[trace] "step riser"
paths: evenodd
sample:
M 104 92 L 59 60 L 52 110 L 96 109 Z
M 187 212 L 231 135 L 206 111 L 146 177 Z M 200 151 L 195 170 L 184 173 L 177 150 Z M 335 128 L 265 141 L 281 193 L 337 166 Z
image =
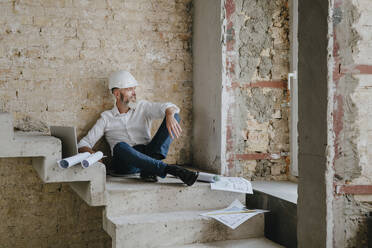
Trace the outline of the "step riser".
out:
M 264 215 L 259 215 L 252 218 L 234 230 L 233 230 L 214 220 L 208 219 L 199 219 L 184 221 L 183 220 L 170 222 L 163 221 L 159 223 L 152 223 L 130 224 L 123 226 L 117 227 L 115 237 L 117 239 L 112 241 L 116 243 L 116 248 L 133 247 L 151 247 L 168 246 L 206 242 L 210 242 L 224 240 L 232 240 L 258 237 L 262 237 L 264 233 Z
M 13 119 L 12 115 L 8 113 L 0 112 L 0 127 L 1 125 L 0 132 L 0 140 L 5 140 L 9 141 L 13 139 Z
M 284 247 L 274 243 L 271 241 L 265 238 L 250 238 L 252 239 L 234 240 L 224 241 L 212 242 L 197 244 L 183 245 L 175 247 L 173 246 L 161 247 L 164 248 L 284 248 Z
M 165 187 L 157 190 L 143 191 L 110 192 L 107 210 L 110 216 L 118 216 L 126 214 L 178 211 L 191 210 L 222 209 L 226 207 L 232 203 L 235 199 L 239 199 L 243 203 L 245 203 L 245 195 L 238 193 L 219 191 L 212 191 L 209 185 L 186 187 L 180 185 L 179 187 L 173 186 Z

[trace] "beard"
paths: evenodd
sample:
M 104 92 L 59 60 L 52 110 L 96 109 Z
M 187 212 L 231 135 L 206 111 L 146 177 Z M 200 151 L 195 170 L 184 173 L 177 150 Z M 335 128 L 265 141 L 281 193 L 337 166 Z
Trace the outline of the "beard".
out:
M 127 106 L 129 102 L 129 98 L 125 98 L 125 97 L 120 91 L 120 101 L 123 105 Z
M 136 96 L 133 96 L 126 98 L 125 97 L 121 92 L 120 94 L 120 102 L 124 105 L 129 107 L 130 108 L 135 108 L 136 104 Z

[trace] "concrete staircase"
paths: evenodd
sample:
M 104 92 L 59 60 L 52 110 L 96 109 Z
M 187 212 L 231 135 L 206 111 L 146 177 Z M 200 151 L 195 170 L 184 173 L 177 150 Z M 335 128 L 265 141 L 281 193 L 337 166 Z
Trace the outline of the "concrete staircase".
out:
M 104 222 L 104 228 L 113 239 L 113 247 L 174 247 L 188 244 L 201 243 L 224 240 L 249 239 L 263 236 L 264 226 L 264 216 L 260 214 L 233 230 L 213 220 L 200 216 L 200 213 L 215 209 L 223 208 L 229 205 L 233 200 L 238 199 L 243 202 L 245 196 L 241 194 L 221 191 L 211 191 L 209 184 L 198 182 L 191 187 L 187 187 L 176 178 L 170 177 L 161 180 L 157 183 L 144 183 L 134 176 L 126 178 L 113 178 L 109 177 L 107 182 L 108 200 Z
M 61 143 L 59 139 L 46 135 L 30 132 L 14 132 L 12 115 L 8 113 L 0 113 L 0 157 L 32 157 L 33 165 L 43 182 L 47 183 L 54 182 L 69 182 L 74 191 L 91 206 L 101 206 L 106 204 L 106 172 L 104 164 L 98 163 L 94 166 L 83 170 L 80 166 L 76 166 L 67 170 L 61 169 L 56 165 L 56 161 L 61 159 Z
M 120 248 L 143 247 L 260 247 L 281 247 L 264 238 L 264 215 L 259 215 L 252 218 L 234 230 L 230 229 L 214 220 L 199 216 L 202 212 L 227 207 L 235 198 L 245 203 L 245 196 L 241 194 L 218 191 L 211 191 L 209 184 L 197 182 L 193 187 L 188 187 L 175 178 L 169 177 L 162 179 L 157 183 L 146 183 L 141 181 L 135 176 L 130 176 L 123 178 L 106 177 L 105 166 L 99 162 L 86 169 L 77 166 L 67 169 L 60 169 L 55 162 L 61 158 L 61 144 L 59 139 L 50 136 L 33 133 L 14 132 L 11 114 L 5 113 L 0 113 L 0 157 L 32 157 L 34 166 L 43 182 L 68 182 L 74 191 L 91 206 L 105 206 L 103 217 L 103 227 L 112 238 L 112 247 Z

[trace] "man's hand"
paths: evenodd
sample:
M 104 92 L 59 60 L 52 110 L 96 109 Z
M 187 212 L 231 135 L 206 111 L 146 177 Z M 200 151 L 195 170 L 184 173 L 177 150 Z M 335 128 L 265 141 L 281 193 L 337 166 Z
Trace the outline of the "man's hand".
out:
M 90 148 L 86 146 L 79 148 L 78 151 L 80 153 L 88 152 L 92 154 L 96 152 Z
M 90 148 L 86 146 L 84 147 L 82 147 L 78 149 L 78 152 L 81 153 L 88 152 L 92 154 L 93 154 L 96 152 Z M 101 159 L 97 162 L 103 163 L 102 159 Z
M 166 110 L 166 126 L 171 137 L 172 137 L 173 140 L 175 137 L 178 138 L 180 137 L 182 130 L 178 122 L 174 117 L 174 114 L 176 110 L 176 109 L 172 107 L 167 109 Z

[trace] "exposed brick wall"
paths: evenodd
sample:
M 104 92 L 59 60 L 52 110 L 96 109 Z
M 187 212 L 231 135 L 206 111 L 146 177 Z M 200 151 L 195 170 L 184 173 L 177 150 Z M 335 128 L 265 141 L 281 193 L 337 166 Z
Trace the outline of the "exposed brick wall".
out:
M 93 125 L 101 112 L 112 107 L 113 102 L 107 87 L 107 78 L 111 72 L 120 69 L 128 69 L 140 83 L 137 93 L 138 98 L 156 101 L 172 101 L 181 108 L 183 136 L 172 145 L 167 162 L 174 163 L 190 163 L 191 159 L 192 87 L 191 24 L 191 0 L 159 0 L 153 1 L 143 0 L 83 1 L 75 0 L 7 1 L 0 1 L 0 110 L 13 113 L 16 127 L 23 130 L 48 132 L 48 125 L 72 125 L 77 127 L 78 136 L 82 137 Z M 7 247 L 12 247 L 19 242 L 38 242 L 32 247 L 66 247 L 66 242 L 72 247 L 108 247 L 108 239 L 101 227 L 101 208 L 87 208 L 67 186 L 55 185 L 42 185 L 26 160 L 11 160 L 1 160 L 0 170 L 7 170 L 0 177 L 2 189 L 8 197 L 0 197 L 1 210 L 0 218 L 7 221 L 0 224 L 0 241 L 7 240 Z M 24 181 L 32 181 L 32 188 L 22 191 Z M 57 212 L 56 201 L 60 204 L 58 217 L 53 216 Z M 158 122 L 154 124 L 153 133 L 156 128 Z M 12 205 L 15 201 L 23 204 Z M 26 217 L 17 213 L 27 213 Z M 54 218 L 50 224 L 47 219 Z M 38 197 L 43 199 L 37 204 Z
M 287 176 L 289 160 L 286 156 L 276 157 L 278 155 L 289 150 L 288 109 L 282 104 L 288 102 L 288 97 L 286 87 L 286 79 L 289 68 L 289 49 L 288 4 L 287 0 L 273 1 L 235 0 L 225 0 L 225 13 L 226 23 L 224 33 L 226 49 L 225 53 L 226 93 L 227 98 L 225 107 L 227 111 L 226 126 L 226 146 L 227 174 L 246 177 L 254 180 L 258 179 L 273 180 L 286 180 Z
M 107 87 L 107 78 L 111 72 L 120 69 L 126 69 L 132 72 L 140 84 L 137 94 L 138 98 L 156 101 L 171 101 L 180 106 L 184 136 L 171 147 L 169 162 L 190 163 L 192 92 L 192 63 L 190 46 L 191 38 L 191 0 L 175 1 L 149 1 L 145 0 L 117 1 L 81 1 L 66 0 L 60 1 L 4 1 L 0 3 L 1 11 L 0 24 L 1 46 L 0 81 L 1 97 L 0 110 L 14 113 L 17 128 L 25 130 L 46 130 L 48 125 L 56 124 L 77 126 L 79 138 L 93 125 L 101 112 L 112 107 L 113 102 Z

